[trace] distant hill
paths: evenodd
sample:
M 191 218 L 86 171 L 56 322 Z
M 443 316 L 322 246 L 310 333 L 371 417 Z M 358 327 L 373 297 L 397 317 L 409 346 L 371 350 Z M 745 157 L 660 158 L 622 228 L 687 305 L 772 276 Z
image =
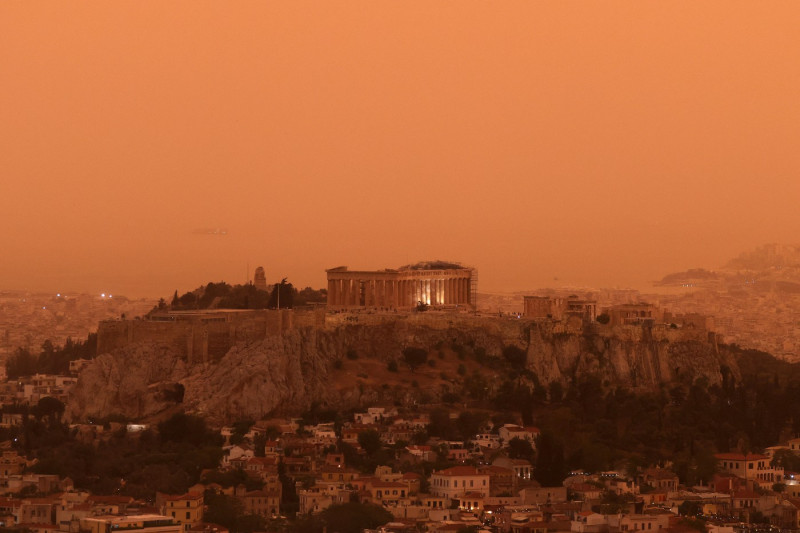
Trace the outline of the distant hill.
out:
M 697 268 L 664 276 L 655 286 L 676 288 L 680 293 L 656 296 L 660 305 L 674 312 L 697 312 L 715 317 L 715 331 L 723 335 L 726 342 L 738 344 L 745 348 L 767 351 L 784 360 L 800 361 L 800 331 L 796 318 L 800 312 L 800 245 L 774 244 L 763 245 L 745 252 L 730 260 L 719 271 Z
M 779 268 L 780 269 L 787 267 L 800 269 L 800 246 L 794 245 L 777 244 L 773 243 L 764 245 L 753 250 L 741 253 L 741 254 L 727 263 L 724 268 L 730 270 L 744 270 L 759 271 Z
M 700 268 L 696 268 L 681 272 L 666 275 L 658 282 L 655 283 L 658 285 L 680 285 L 689 283 L 709 281 L 713 280 L 717 280 L 721 277 L 719 273 Z

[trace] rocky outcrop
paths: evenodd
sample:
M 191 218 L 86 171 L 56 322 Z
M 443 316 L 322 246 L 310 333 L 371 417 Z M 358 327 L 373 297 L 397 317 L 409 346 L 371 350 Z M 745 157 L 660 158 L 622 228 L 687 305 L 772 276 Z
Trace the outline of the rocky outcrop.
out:
M 724 351 L 720 353 L 712 343 L 695 340 L 656 340 L 646 332 L 628 336 L 609 331 L 554 332 L 552 325 L 532 322 L 484 319 L 485 324 L 472 320 L 469 325 L 457 324 L 436 328 L 401 320 L 371 325 L 344 325 L 330 329 L 306 327 L 248 344 L 235 345 L 219 362 L 189 364 L 170 347 L 154 344 L 132 345 L 98 357 L 82 373 L 69 399 L 67 413 L 73 421 L 119 414 L 135 420 L 151 416 L 177 405 L 221 423 L 244 418 L 259 418 L 269 414 L 298 414 L 316 403 L 339 408 L 350 408 L 380 401 L 413 402 L 422 392 L 402 384 L 363 380 L 346 382 L 334 368 L 349 350 L 357 353 L 362 359 L 376 362 L 374 368 L 384 368 L 389 359 L 400 359 L 404 347 L 468 346 L 489 356 L 501 356 L 504 346 L 514 345 L 527 350 L 528 366 L 544 383 L 557 380 L 567 382 L 589 374 L 599 375 L 608 385 L 649 388 L 678 379 L 706 378 L 711 384 L 721 381 L 720 367 L 726 366 L 738 376 L 737 364 Z M 494 375 L 495 368 L 483 367 L 488 376 Z M 440 393 L 432 387 L 425 394 Z
M 720 351 L 712 343 L 695 340 L 633 340 L 618 336 L 561 334 L 547 335 L 537 328 L 532 328 L 528 352 L 528 365 L 543 382 L 570 380 L 591 374 L 597 375 L 609 384 L 631 388 L 654 388 L 661 384 L 676 381 L 689 381 L 702 376 L 711 384 L 719 383 L 721 379 L 721 367 L 728 367 L 738 377 L 737 365 L 733 357 L 724 350 Z

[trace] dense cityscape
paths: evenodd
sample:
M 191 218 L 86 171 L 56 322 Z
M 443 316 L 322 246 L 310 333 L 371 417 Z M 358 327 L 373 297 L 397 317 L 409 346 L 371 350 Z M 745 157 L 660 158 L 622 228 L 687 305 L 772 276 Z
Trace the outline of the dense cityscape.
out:
M 0 1 L 0 533 L 800 533 L 800 149 L 800 2 L 481 1 L 374 0 L 162 1 Z
M 23 531 L 104 531 L 130 528 L 151 531 L 453 531 L 598 533 L 645 530 L 734 532 L 800 528 L 799 442 L 795 367 L 753 347 L 725 342 L 749 337 L 714 332 L 719 319 L 686 306 L 681 314 L 646 300 L 638 291 L 549 289 L 517 297 L 480 294 L 469 280 L 475 269 L 437 260 L 376 272 L 329 269 L 327 289 L 299 291 L 285 280 L 268 286 L 262 267 L 247 285 L 213 284 L 157 302 L 104 295 L 97 297 L 6 293 L 3 303 L 6 381 L 2 386 L 3 526 Z M 326 383 L 337 395 L 303 397 L 300 390 L 289 391 L 297 405 L 267 404 L 258 394 L 273 395 L 267 382 L 249 396 L 237 396 L 236 381 L 212 395 L 228 397 L 224 410 L 192 400 L 196 390 L 211 387 L 207 372 L 225 367 L 238 350 L 262 350 L 279 338 L 282 342 L 310 334 L 340 336 L 355 327 L 361 340 L 328 352 Z M 187 366 L 187 378 L 156 374 L 124 393 L 115 365 L 133 381 L 138 373 L 124 361 L 153 352 Z M 693 301 L 689 288 L 684 296 L 667 296 L 660 304 Z M 400 344 L 385 343 L 386 327 L 403 339 Z M 576 368 L 564 361 L 578 342 Z M 305 357 L 278 347 L 278 358 Z M 646 373 L 648 365 L 677 367 Z M 515 310 L 503 309 L 513 297 L 519 299 Z M 445 280 L 464 279 L 463 287 Z

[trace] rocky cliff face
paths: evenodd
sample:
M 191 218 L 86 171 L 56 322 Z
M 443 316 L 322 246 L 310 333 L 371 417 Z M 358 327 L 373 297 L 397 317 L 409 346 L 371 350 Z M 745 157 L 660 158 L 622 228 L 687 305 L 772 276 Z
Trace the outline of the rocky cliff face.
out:
M 598 374 L 607 384 L 649 388 L 674 380 L 705 376 L 711 384 L 721 381 L 720 368 L 724 365 L 739 375 L 734 359 L 707 342 L 642 339 L 594 332 L 554 333 L 549 326 L 522 321 L 464 325 L 436 328 L 399 321 L 376 325 L 348 325 L 330 329 L 304 328 L 251 344 L 234 346 L 218 363 L 190 365 L 168 347 L 152 344 L 137 344 L 100 356 L 82 372 L 68 402 L 68 414 L 73 421 L 118 414 L 134 419 L 146 418 L 179 404 L 189 411 L 199 413 L 219 423 L 274 414 L 298 414 L 316 403 L 341 408 L 362 406 L 376 402 L 414 402 L 424 395 L 431 397 L 459 387 L 455 379 L 440 377 L 442 365 L 425 373 L 385 374 L 386 364 L 390 359 L 401 360 L 404 347 L 413 346 L 436 350 L 457 345 L 483 349 L 488 356 L 500 356 L 504 346 L 515 345 L 527 350 L 529 367 L 544 382 L 573 380 L 587 374 Z M 497 370 L 468 360 L 474 369 L 493 379 Z M 335 367 L 343 360 L 345 368 L 358 368 L 358 378 Z M 358 354 L 358 362 L 345 358 L 348 351 Z M 412 378 L 418 386 L 409 385 Z

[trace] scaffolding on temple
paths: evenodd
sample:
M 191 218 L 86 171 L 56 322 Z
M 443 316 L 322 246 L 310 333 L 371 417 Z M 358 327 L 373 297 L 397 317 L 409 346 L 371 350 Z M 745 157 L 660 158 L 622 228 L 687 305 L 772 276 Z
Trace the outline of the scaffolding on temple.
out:
M 477 298 L 478 276 L 478 269 L 474 267 L 471 268 L 470 289 L 470 304 L 477 312 Z

